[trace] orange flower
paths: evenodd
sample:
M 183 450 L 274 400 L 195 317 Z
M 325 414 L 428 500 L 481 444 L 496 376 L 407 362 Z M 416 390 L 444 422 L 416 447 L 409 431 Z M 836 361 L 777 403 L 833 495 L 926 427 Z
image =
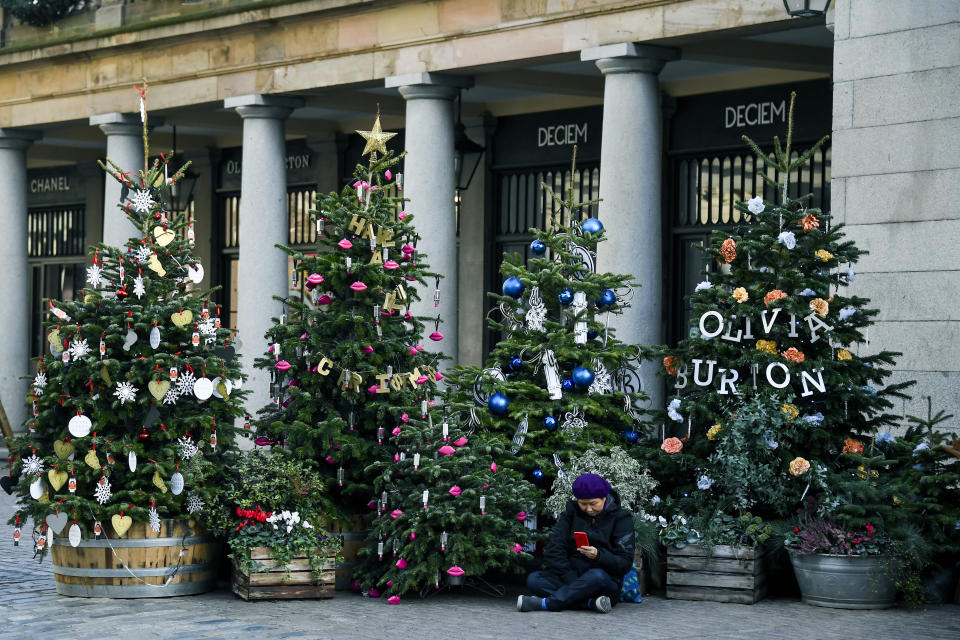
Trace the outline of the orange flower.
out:
M 769 340 L 757 339 L 755 345 L 756 349 L 773 355 L 777 355 L 777 345 L 775 341 Z
M 732 295 L 737 302 L 741 304 L 749 299 L 748 293 L 744 287 L 738 287 L 733 290 Z
M 663 358 L 663 365 L 667 373 L 672 376 L 676 376 L 678 372 L 678 366 L 677 368 L 678 359 L 673 356 L 667 356 Z
M 799 409 L 794 405 L 789 403 L 785 403 L 781 405 L 781 412 L 787 416 L 787 421 L 792 420 L 796 418 L 799 414 Z
M 673 454 L 677 453 L 682 450 L 683 444 L 680 439 L 673 437 L 665 439 L 661 446 L 662 450 L 669 454 Z
M 731 237 L 722 242 L 720 251 L 725 262 L 730 264 L 736 257 L 736 243 Z
M 805 233 L 811 232 L 814 228 L 819 228 L 819 221 L 812 213 L 808 213 L 799 223 Z
M 844 442 L 844 446 L 841 453 L 851 453 L 862 454 L 864 450 L 864 446 L 862 442 L 851 438 L 847 438 Z
M 829 312 L 829 303 L 825 300 L 821 298 L 814 298 L 809 304 L 809 308 L 817 313 L 821 317 L 826 317 Z
M 782 352 L 782 356 L 786 359 L 792 362 L 797 363 L 802 363 L 805 359 L 805 355 L 794 347 L 789 347 L 786 351 Z
M 721 424 L 717 423 L 708 430 L 706 434 L 708 440 L 713 440 L 717 438 L 720 433 L 722 429 Z
M 798 457 L 789 463 L 789 473 L 795 477 L 802 475 L 808 471 L 810 467 L 809 461 L 801 457 Z
M 787 297 L 786 293 L 778 289 L 774 289 L 767 293 L 764 297 L 764 302 L 767 307 L 773 301 Z

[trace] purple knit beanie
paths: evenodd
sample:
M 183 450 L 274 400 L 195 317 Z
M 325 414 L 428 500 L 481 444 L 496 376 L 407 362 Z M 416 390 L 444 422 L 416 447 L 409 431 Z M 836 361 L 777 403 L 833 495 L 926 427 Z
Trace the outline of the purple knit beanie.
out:
M 611 492 L 611 485 L 602 477 L 598 475 L 589 473 L 578 476 L 572 486 L 572 491 L 575 497 L 579 499 L 583 499 L 604 498 Z

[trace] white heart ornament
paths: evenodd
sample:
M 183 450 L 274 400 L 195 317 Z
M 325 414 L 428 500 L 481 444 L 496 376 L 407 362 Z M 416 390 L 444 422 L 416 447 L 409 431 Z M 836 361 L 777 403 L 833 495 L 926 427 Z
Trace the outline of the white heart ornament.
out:
M 201 377 L 194 382 L 193 390 L 194 394 L 199 400 L 204 401 L 211 397 L 213 393 L 214 386 L 211 380 L 205 377 Z
M 73 548 L 79 546 L 82 537 L 80 528 L 78 524 L 74 523 L 70 528 L 68 534 L 70 544 Z
M 128 455 L 128 466 L 131 472 L 135 472 L 137 467 L 137 462 L 138 462 L 136 453 L 134 451 L 130 451 Z
M 86 437 L 91 431 L 92 427 L 92 422 L 87 416 L 80 414 L 71 418 L 68 424 L 68 431 L 76 438 Z
M 161 338 L 159 328 L 155 325 L 150 332 L 149 341 L 151 348 L 156 349 L 159 347 Z
M 56 514 L 50 514 L 46 516 L 45 521 L 48 528 L 52 533 L 60 534 L 66 525 L 68 520 L 68 516 L 64 511 Z
M 176 472 L 171 476 L 170 483 L 171 491 L 173 495 L 177 495 L 181 494 L 184 488 L 184 478 L 180 472 Z
M 199 284 L 204 278 L 204 270 L 202 266 L 199 262 L 197 262 L 187 266 L 187 272 L 189 280 L 195 284 Z
M 32 498 L 39 500 L 43 493 L 43 484 L 41 479 L 38 478 L 30 484 L 30 494 Z

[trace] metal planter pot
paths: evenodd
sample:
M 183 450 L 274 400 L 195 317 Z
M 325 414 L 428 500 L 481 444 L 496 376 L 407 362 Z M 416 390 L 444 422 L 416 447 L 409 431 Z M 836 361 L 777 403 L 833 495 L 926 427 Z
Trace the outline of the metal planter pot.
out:
M 896 598 L 896 589 L 892 580 L 892 559 L 885 556 L 847 556 L 820 554 L 800 555 L 791 550 L 790 557 L 801 592 L 803 602 L 811 605 L 847 609 L 881 609 L 893 606 Z

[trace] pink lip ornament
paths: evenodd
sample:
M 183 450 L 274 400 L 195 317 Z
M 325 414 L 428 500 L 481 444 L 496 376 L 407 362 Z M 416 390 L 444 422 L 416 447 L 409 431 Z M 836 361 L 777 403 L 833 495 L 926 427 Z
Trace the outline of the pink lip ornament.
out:
M 339 247 L 345 250 L 352 248 L 353 244 L 347 239 L 345 238 L 341 240 L 341 241 L 337 243 Z
M 351 289 L 358 292 L 366 290 L 367 286 L 363 282 L 357 281 L 350 285 Z

